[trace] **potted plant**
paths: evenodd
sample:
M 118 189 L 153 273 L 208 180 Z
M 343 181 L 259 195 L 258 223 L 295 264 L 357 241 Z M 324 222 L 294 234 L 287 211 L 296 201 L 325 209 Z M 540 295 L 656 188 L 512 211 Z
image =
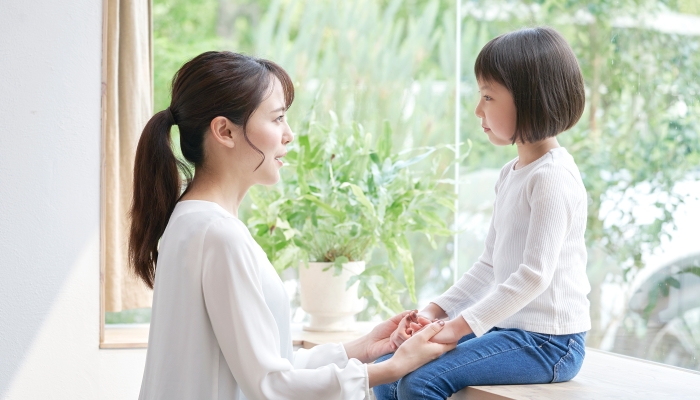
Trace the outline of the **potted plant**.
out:
M 385 122 L 383 132 L 376 136 L 366 132 L 359 123 L 341 125 L 332 112 L 330 127 L 316 123 L 312 113 L 302 126 L 285 159 L 288 164 L 282 171 L 282 182 L 276 186 L 255 188 L 250 194 L 252 204 L 250 217 L 247 222 L 254 236 L 266 252 L 278 272 L 290 267 L 299 266 L 300 272 L 302 308 L 311 315 L 309 330 L 345 330 L 365 305 L 357 296 L 365 298 L 383 312 L 387 314 L 402 310 L 398 295 L 406 288 L 415 303 L 414 266 L 407 233 L 418 232 L 425 234 L 434 247 L 434 235 L 452 235 L 447 223 L 454 208 L 454 197 L 451 182 L 442 178 L 454 163 L 453 149 L 449 146 L 412 149 L 396 152 L 392 151 L 392 128 Z M 403 283 L 393 274 L 396 267 L 401 267 Z M 440 150 L 448 150 L 447 157 L 439 157 Z M 374 250 L 379 250 L 379 255 L 371 258 Z

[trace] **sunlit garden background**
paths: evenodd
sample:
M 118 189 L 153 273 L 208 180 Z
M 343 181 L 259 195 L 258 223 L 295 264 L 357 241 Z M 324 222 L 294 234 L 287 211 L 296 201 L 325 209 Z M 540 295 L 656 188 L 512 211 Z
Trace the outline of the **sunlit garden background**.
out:
M 169 80 L 185 61 L 206 50 L 229 50 L 271 59 L 285 68 L 295 82 L 296 96 L 287 118 L 296 134 L 312 138 L 332 132 L 336 142 L 360 128 L 371 146 L 388 146 L 381 139 L 389 131 L 392 151 L 409 150 L 430 156 L 414 166 L 415 174 L 445 173 L 430 190 L 445 206 L 411 219 L 415 231 L 406 235 L 414 267 L 403 257 L 390 269 L 391 252 L 379 247 L 367 262 L 388 273 L 363 283 L 369 304 L 358 318 L 370 319 L 394 309 L 421 307 L 452 284 L 455 242 L 449 231 L 457 232 L 458 275 L 467 270 L 481 253 L 494 196 L 493 187 L 500 166 L 517 155 L 514 147 L 496 148 L 487 141 L 473 112 L 478 98 L 472 68 L 478 51 L 491 37 L 526 26 L 549 25 L 559 30 L 571 44 L 583 69 L 587 96 L 586 112 L 576 127 L 560 136 L 560 141 L 576 158 L 589 194 L 588 244 L 593 328 L 586 339 L 589 346 L 700 370 L 700 102 L 700 2 L 693 0 L 621 0 L 461 1 L 460 37 L 457 41 L 457 6 L 454 1 L 424 0 L 389 1 L 273 0 L 153 0 L 156 112 L 169 106 Z M 281 242 L 256 234 L 295 297 L 296 262 L 274 245 Z M 279 187 L 254 189 L 241 217 L 254 229 L 270 217 L 252 203 L 284 192 L 284 182 Z M 148 310 L 107 313 L 107 322 L 148 321 Z M 450 210 L 455 164 L 460 168 L 457 213 Z M 458 119 L 462 160 L 455 161 L 455 126 Z M 287 168 L 282 179 L 293 180 L 298 168 Z M 461 69 L 456 80 L 457 45 L 461 54 Z M 441 220 L 451 231 L 420 227 L 437 227 Z M 293 316 L 298 323 L 305 317 L 299 309 Z

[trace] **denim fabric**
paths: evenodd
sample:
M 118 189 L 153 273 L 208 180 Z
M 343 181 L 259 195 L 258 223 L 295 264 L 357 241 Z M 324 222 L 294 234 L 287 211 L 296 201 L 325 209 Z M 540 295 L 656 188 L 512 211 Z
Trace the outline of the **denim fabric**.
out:
M 463 337 L 456 348 L 395 382 L 375 387 L 374 392 L 378 400 L 443 399 L 468 386 L 479 385 L 535 384 L 567 381 L 573 378 L 581 368 L 585 354 L 585 333 L 562 335 L 543 334 L 516 329 L 494 328 L 477 339 L 473 333 Z M 393 355 L 389 354 L 375 361 L 380 363 Z

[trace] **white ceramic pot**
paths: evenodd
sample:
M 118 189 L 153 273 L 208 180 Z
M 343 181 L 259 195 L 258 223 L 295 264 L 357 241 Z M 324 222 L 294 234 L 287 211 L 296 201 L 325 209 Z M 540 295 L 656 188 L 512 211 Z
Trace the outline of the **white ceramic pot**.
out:
M 365 268 L 365 261 L 343 263 L 343 272 L 338 276 L 334 276 L 332 263 L 308 262 L 308 269 L 305 262 L 301 262 L 299 268 L 301 307 L 310 317 L 309 324 L 302 328 L 308 331 L 335 332 L 348 331 L 354 330 L 355 317 L 364 307 L 364 300 L 358 298 L 358 292 L 359 282 L 354 283 L 351 287 L 346 290 L 346 286 L 350 277 L 362 273 Z M 323 271 L 330 266 L 329 270 Z

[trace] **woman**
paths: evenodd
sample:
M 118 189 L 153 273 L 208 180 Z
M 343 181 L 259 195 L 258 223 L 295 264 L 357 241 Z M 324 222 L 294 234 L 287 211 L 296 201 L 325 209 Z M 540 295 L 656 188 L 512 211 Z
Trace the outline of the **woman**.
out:
M 284 115 L 295 97 L 292 82 L 284 70 L 272 62 L 228 52 L 207 52 L 186 63 L 174 77 L 170 107 L 154 115 L 144 129 L 136 153 L 129 251 L 132 268 L 154 292 L 149 347 L 139 399 L 361 399 L 369 397 L 369 387 L 394 381 L 455 346 L 428 342 L 431 337 L 442 329 L 442 323 L 435 323 L 403 344 L 389 362 L 365 365 L 395 349 L 388 338 L 406 313 L 400 314 L 376 327 L 370 334 L 347 344 L 327 344 L 293 354 L 290 327 L 289 302 L 280 278 L 237 215 L 239 204 L 252 184 L 276 184 L 287 144 L 294 139 Z M 179 125 L 182 154 L 195 168 L 194 176 L 182 196 L 177 161 L 170 147 L 169 133 L 172 125 Z

